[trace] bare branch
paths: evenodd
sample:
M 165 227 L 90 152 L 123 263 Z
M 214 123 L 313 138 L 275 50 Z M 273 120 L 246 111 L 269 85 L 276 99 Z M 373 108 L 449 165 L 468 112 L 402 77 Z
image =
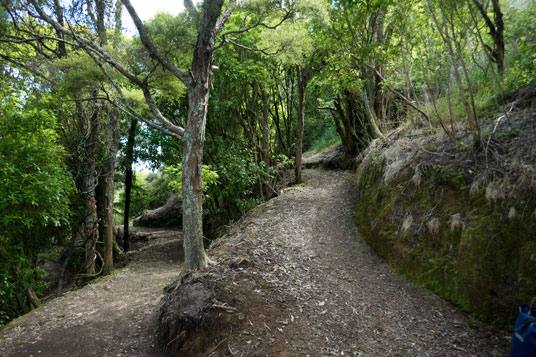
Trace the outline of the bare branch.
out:
M 134 8 L 129 0 L 121 0 L 124 5 L 129 13 L 139 33 L 142 43 L 149 53 L 151 57 L 161 64 L 165 69 L 171 72 L 171 73 L 185 84 L 188 85 L 191 79 L 188 75 L 184 73 L 176 66 L 170 61 L 164 57 L 159 53 L 154 45 L 151 40 L 142 22 Z
M 245 49 L 250 51 L 259 52 L 267 56 L 272 56 L 277 54 L 283 50 L 281 48 L 276 51 L 272 53 L 265 51 L 268 49 L 260 49 L 246 46 L 236 42 L 235 40 L 231 39 L 226 39 L 225 42 L 230 43 L 235 46 L 241 48 Z
M 368 67 L 374 71 L 383 82 L 383 83 L 386 87 L 388 89 L 392 92 L 398 96 L 412 108 L 418 112 L 430 123 L 430 119 L 428 115 L 423 111 L 419 108 L 411 101 L 402 94 L 394 89 L 386 83 L 384 78 L 378 70 L 374 67 L 368 64 L 367 63 L 367 67 Z
M 241 34 L 249 31 L 257 27 L 263 27 L 269 29 L 275 29 L 279 27 L 285 21 L 290 18 L 291 14 L 292 13 L 287 11 L 284 16 L 280 21 L 280 22 L 275 25 L 268 25 L 263 22 L 260 20 L 256 23 L 239 30 L 233 30 L 225 32 L 220 36 L 225 37 L 229 35 L 237 34 Z
M 147 88 L 147 82 L 140 83 L 140 88 L 142 88 L 146 102 L 154 115 L 161 121 L 162 125 L 159 125 L 146 118 L 132 107 L 126 98 L 121 88 L 105 69 L 103 63 L 99 61 L 92 52 L 86 49 L 86 52 L 100 68 L 103 73 L 107 78 L 115 90 L 119 94 L 122 103 L 127 109 L 120 107 L 113 101 L 109 101 L 116 106 L 122 111 L 132 116 L 145 123 L 149 126 L 175 138 L 182 140 L 184 135 L 184 129 L 173 124 L 162 115 L 154 103 L 150 94 Z
M 122 110 L 142 121 L 152 128 L 159 130 L 181 140 L 184 134 L 184 129 L 172 123 L 164 117 L 154 102 L 147 86 L 147 77 L 142 81 L 138 77 L 127 70 L 117 62 L 101 47 L 96 44 L 92 41 L 76 33 L 74 29 L 70 27 L 67 29 L 47 14 L 34 0 L 29 0 L 39 15 L 39 17 L 51 25 L 57 32 L 71 37 L 75 40 L 77 44 L 68 42 L 61 38 L 46 36 L 48 39 L 81 47 L 94 61 L 108 79 L 112 86 L 119 95 L 122 103 L 127 108 Z M 110 75 L 104 67 L 104 63 L 108 63 L 111 67 L 115 69 L 131 82 L 139 87 L 143 92 L 146 102 L 152 113 L 161 123 L 160 125 L 146 118 L 134 109 L 127 100 L 118 84 Z M 44 37 L 37 34 L 31 34 L 38 39 Z M 163 67 L 166 64 L 161 63 Z M 130 2 L 127 1 L 131 7 Z
M 41 18 L 54 27 L 58 31 L 74 38 L 79 44 L 79 45 L 85 49 L 89 49 L 95 53 L 101 58 L 112 66 L 133 83 L 137 85 L 141 85 L 141 80 L 136 76 L 129 72 L 112 58 L 104 49 L 96 44 L 92 41 L 79 35 L 71 28 L 67 29 L 49 16 L 43 9 L 39 7 L 34 0 L 30 0 L 30 2 L 38 13 Z
M 317 107 L 318 110 L 327 110 L 333 112 L 335 112 L 336 114 L 337 110 L 335 108 L 327 107 Z
M 254 24 L 238 30 L 233 30 L 225 32 L 221 35 L 221 40 L 219 44 L 214 48 L 217 49 L 221 47 L 227 43 L 232 43 L 235 45 L 246 49 L 253 50 L 253 49 L 247 47 L 236 43 L 233 43 L 232 40 L 227 39 L 227 36 L 232 35 L 239 35 L 246 32 L 258 27 L 263 27 L 269 29 L 275 29 L 282 25 L 285 21 L 291 17 L 291 12 L 287 11 L 283 17 L 280 22 L 275 25 L 268 25 L 264 23 L 261 19 Z
M 5 55 L 0 53 L 0 58 L 1 58 L 22 68 L 29 72 L 35 76 L 45 80 L 55 85 L 59 84 L 42 73 L 19 61 L 10 56 Z

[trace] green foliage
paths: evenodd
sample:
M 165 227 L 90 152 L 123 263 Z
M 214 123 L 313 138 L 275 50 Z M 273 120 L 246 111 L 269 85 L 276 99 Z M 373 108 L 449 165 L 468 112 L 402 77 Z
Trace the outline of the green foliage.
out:
M 530 1 L 526 7 L 511 5 L 506 14 L 509 27 L 506 33 L 507 45 L 506 53 L 508 65 L 505 79 L 506 85 L 509 90 L 515 90 L 523 87 L 533 82 L 536 75 L 536 23 L 534 20 L 536 17 L 536 3 Z
M 63 94 L 75 97 L 83 94 L 100 83 L 106 80 L 105 76 L 99 68 L 87 54 L 80 50 L 77 54 L 57 61 L 57 66 L 62 72 L 61 78 L 62 80 L 60 90 Z
M 168 183 L 169 187 L 177 194 L 182 198 L 182 164 L 176 164 L 178 165 L 164 167 L 164 171 L 165 179 Z M 210 165 L 202 165 L 202 183 L 203 181 L 202 189 L 205 194 L 209 187 L 217 184 L 219 176 L 217 172 L 213 170 Z
M 57 135 L 54 129 L 57 120 L 48 112 L 35 109 L 29 106 L 24 107 L 22 102 L 12 97 L 7 97 L 0 104 L 0 209 L 2 213 L 0 220 L 0 325 L 3 320 L 16 315 L 19 305 L 18 300 L 24 296 L 26 288 L 31 288 L 38 293 L 42 291 L 45 285 L 41 280 L 44 272 L 36 267 L 37 254 L 50 247 L 56 238 L 68 227 L 70 215 L 68 195 L 72 190 L 70 177 L 64 170 L 62 160 L 64 152 L 57 142 Z
M 0 235 L 0 245 L 7 248 L 0 250 L 0 327 L 6 322 L 21 313 L 19 305 L 25 298 L 27 288 L 33 289 L 36 294 L 42 294 L 48 285 L 43 280 L 45 273 L 41 268 L 35 266 L 35 263 L 29 258 L 17 251 L 16 247 L 6 241 Z
M 0 231 L 12 238 L 28 230 L 53 226 L 57 227 L 68 223 L 70 216 L 66 199 L 71 187 L 70 179 L 62 166 L 62 157 L 64 153 L 61 147 L 56 143 L 57 135 L 54 129 L 55 119 L 48 113 L 44 111 L 30 108 L 19 108 L 17 101 L 12 100 L 4 103 L 0 108 L 2 119 L 0 127 L 0 190 L 2 194 L 0 198 L 0 210 L 4 213 L 0 217 Z M 25 242 L 24 246 L 26 251 L 30 251 L 33 243 Z M 27 238 L 17 237 L 23 241 Z
M 252 150 L 242 143 L 226 143 L 222 141 L 218 141 L 218 147 L 225 145 L 226 149 L 219 154 L 217 162 L 211 162 L 218 172 L 218 184 L 208 187 L 207 192 L 211 200 L 207 206 L 216 214 L 220 214 L 229 219 L 236 219 L 259 203 L 260 201 L 256 188 L 259 182 L 259 178 L 263 177 L 264 173 L 263 165 L 255 163 Z
M 325 149 L 341 143 L 341 140 L 339 136 L 334 127 L 328 127 L 324 132 L 311 143 L 307 147 L 306 145 L 306 150 L 309 151 L 319 152 Z
M 154 209 L 163 205 L 168 197 L 172 192 L 167 182 L 161 173 L 146 173 L 140 172 L 135 175 L 131 189 L 130 217 L 133 218 L 140 216 L 144 209 Z M 119 196 L 118 207 L 122 210 L 124 209 L 125 201 L 125 192 L 122 188 L 118 196 Z

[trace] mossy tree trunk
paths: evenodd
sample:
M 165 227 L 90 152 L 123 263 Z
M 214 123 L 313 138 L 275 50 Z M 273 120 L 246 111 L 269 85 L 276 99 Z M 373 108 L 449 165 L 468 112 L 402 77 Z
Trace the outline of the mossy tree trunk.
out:
M 203 215 L 202 200 L 202 170 L 203 148 L 205 136 L 205 128 L 207 109 L 209 94 L 208 83 L 209 85 L 208 73 L 205 73 L 206 77 L 197 77 L 202 80 L 190 89 L 189 87 L 189 105 L 188 124 L 185 131 L 182 166 L 183 172 L 182 178 L 183 216 L 183 225 L 185 260 L 184 264 L 187 270 L 196 270 L 204 267 L 206 263 L 204 254 L 202 216 Z

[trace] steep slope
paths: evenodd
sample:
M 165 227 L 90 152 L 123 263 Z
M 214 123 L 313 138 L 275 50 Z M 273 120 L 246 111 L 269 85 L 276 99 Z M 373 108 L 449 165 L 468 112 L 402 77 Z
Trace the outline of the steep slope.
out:
M 357 222 L 364 237 L 374 250 L 403 274 L 483 319 L 502 326 L 512 325 L 517 314 L 517 305 L 527 303 L 536 293 L 536 114 L 530 105 L 524 107 L 517 101 L 518 110 L 512 110 L 514 103 L 509 104 L 508 115 L 498 113 L 496 118 L 482 120 L 483 145 L 478 151 L 470 146 L 463 127 L 458 127 L 460 144 L 456 147 L 442 132 L 430 132 L 430 128 L 410 129 L 406 128 L 391 137 L 389 142 L 375 141 L 364 155 L 359 171 Z

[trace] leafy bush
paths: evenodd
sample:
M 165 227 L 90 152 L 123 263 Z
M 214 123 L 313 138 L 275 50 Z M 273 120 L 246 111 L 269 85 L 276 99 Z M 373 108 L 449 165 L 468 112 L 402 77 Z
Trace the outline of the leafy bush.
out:
M 257 190 L 259 181 L 265 175 L 263 165 L 255 163 L 253 150 L 247 147 L 247 143 L 239 142 L 226 143 L 220 142 L 221 147 L 226 147 L 226 150 L 218 152 L 217 161 L 211 164 L 217 170 L 218 178 L 218 183 L 208 187 L 206 192 L 209 198 L 206 207 L 214 214 L 222 215 L 227 219 L 238 219 L 242 214 L 261 202 Z
M 506 51 L 508 66 L 506 74 L 506 87 L 510 90 L 515 90 L 523 87 L 529 84 L 534 80 L 536 73 L 536 23 L 534 20 L 536 17 L 536 3 L 532 2 L 525 8 L 519 8 L 513 7 L 508 11 L 509 29 L 506 33 L 508 43 L 513 44 L 508 46 Z
M 130 217 L 134 218 L 140 215 L 144 209 L 154 209 L 163 205 L 172 191 L 162 173 L 145 173 L 136 173 L 132 186 L 130 210 Z M 122 213 L 124 209 L 125 199 L 125 192 L 123 188 L 119 193 L 119 201 L 117 206 L 121 211 L 121 223 L 122 221 Z
M 68 227 L 70 214 L 68 196 L 72 189 L 71 179 L 64 169 L 62 161 L 63 149 L 56 143 L 57 135 L 54 129 L 56 122 L 54 117 L 48 112 L 22 106 L 14 96 L 4 100 L 0 106 L 0 198 L 0 281 L 0 324 L 8 317 L 18 313 L 23 306 L 23 300 L 27 287 L 39 292 L 45 287 L 40 280 L 44 272 L 36 267 L 38 253 L 50 247 L 57 235 L 62 234 L 62 227 Z
M 168 184 L 170 188 L 182 198 L 182 164 L 176 164 L 178 165 L 169 166 L 164 169 L 164 179 Z M 219 177 L 216 171 L 212 170 L 211 165 L 203 165 L 202 170 L 203 192 L 206 193 L 209 187 L 218 183 L 218 179 Z
M 337 144 L 340 144 L 341 142 L 340 136 L 339 136 L 334 127 L 329 127 L 323 132 L 324 133 L 311 143 L 309 147 L 305 149 L 317 152 L 330 147 Z

